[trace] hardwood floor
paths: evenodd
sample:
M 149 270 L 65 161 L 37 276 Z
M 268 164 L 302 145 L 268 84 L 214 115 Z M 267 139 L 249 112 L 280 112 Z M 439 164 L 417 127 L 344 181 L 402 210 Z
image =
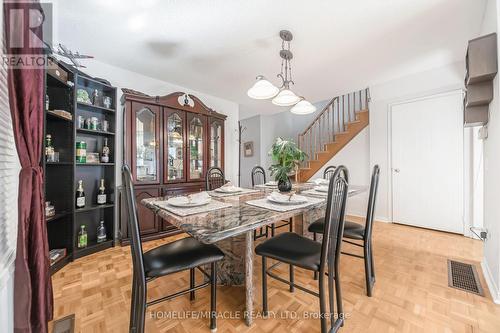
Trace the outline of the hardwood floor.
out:
M 500 332 L 500 305 L 493 304 L 478 262 L 482 259 L 482 243 L 457 235 L 393 224 L 374 223 L 374 248 L 376 279 L 373 298 L 365 296 L 363 260 L 342 255 L 341 272 L 345 312 L 347 317 L 343 332 Z M 130 247 L 117 247 L 74 261 L 53 276 L 54 298 L 54 318 L 58 319 L 72 313 L 76 314 L 76 331 L 81 332 L 128 332 L 131 285 L 131 270 Z M 289 292 L 287 286 L 275 280 L 268 279 L 269 309 L 276 317 L 263 320 L 258 313 L 252 327 L 246 327 L 243 320 L 234 317 L 243 315 L 244 303 L 244 289 L 237 287 L 218 287 L 218 314 L 233 318 L 218 318 L 218 332 L 268 332 L 277 333 L 320 332 L 319 319 L 309 318 L 319 310 L 318 299 L 297 289 L 293 294 Z M 196 292 L 196 300 L 191 302 L 188 295 L 150 307 L 147 311 L 146 332 L 209 332 L 208 318 L 186 318 L 209 310 L 209 288 Z M 447 287 L 447 262 L 448 258 L 474 263 L 479 273 L 486 296 L 482 297 Z M 189 272 L 175 274 L 152 282 L 147 292 L 152 299 L 189 285 Z M 312 289 L 317 287 L 311 272 L 296 269 L 296 281 Z M 260 283 L 260 256 L 255 260 L 255 280 L 258 284 L 256 310 L 262 310 Z M 174 238 L 144 243 L 144 250 L 184 236 L 180 235 Z M 167 313 L 184 317 L 173 319 L 166 318 Z M 280 271 L 286 278 L 288 269 L 284 267 Z M 345 245 L 343 250 L 352 250 L 352 246 Z

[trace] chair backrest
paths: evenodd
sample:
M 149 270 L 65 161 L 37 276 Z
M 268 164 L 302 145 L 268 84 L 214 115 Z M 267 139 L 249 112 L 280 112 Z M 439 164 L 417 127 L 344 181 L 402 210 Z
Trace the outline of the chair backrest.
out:
M 128 215 L 128 222 L 129 232 L 131 236 L 131 248 L 134 276 L 140 279 L 145 279 L 142 246 L 139 229 L 138 217 L 131 172 L 128 165 L 124 164 L 122 168 L 122 175 Z
M 344 222 L 346 204 L 348 191 L 348 169 L 344 166 L 338 166 L 330 180 L 327 201 L 327 206 L 325 214 L 325 220 L 322 244 L 321 255 L 320 274 L 324 274 L 327 270 L 333 277 L 333 267 L 339 260 L 341 251 L 341 247 L 345 220 Z
M 252 169 L 251 173 L 252 187 L 256 185 L 261 185 L 266 183 L 266 179 L 265 170 L 260 166 L 256 166 Z
M 365 223 L 365 231 L 364 240 L 367 241 L 371 238 L 373 222 L 374 216 L 375 206 L 378 188 L 380 168 L 377 164 L 373 168 L 370 186 L 369 198 L 368 203 L 367 214 Z
M 225 184 L 225 179 L 223 171 L 220 168 L 216 167 L 212 167 L 208 169 L 206 176 L 206 190 L 209 191 L 213 190 L 222 186 Z
M 325 179 L 330 180 L 334 173 L 336 168 L 336 166 L 329 166 L 324 170 L 323 177 Z

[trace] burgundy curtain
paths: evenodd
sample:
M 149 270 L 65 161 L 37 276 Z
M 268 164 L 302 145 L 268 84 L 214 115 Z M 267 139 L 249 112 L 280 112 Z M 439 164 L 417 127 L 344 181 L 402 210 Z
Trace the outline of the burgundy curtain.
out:
M 9 93 L 9 100 L 16 146 L 22 169 L 19 176 L 18 220 L 17 250 L 15 263 L 14 288 L 14 332 L 47 333 L 47 322 L 52 319 L 53 303 L 49 261 L 47 232 L 44 215 L 43 171 L 40 165 L 42 154 L 43 141 L 44 79 L 45 72 L 43 68 L 9 68 L 7 77 Z M 35 51 L 27 45 L 21 48 L 11 48 L 9 38 L 15 35 L 6 33 L 6 55 L 21 54 L 42 55 L 42 50 Z M 12 26 L 8 12 L 4 10 L 5 31 L 12 33 Z M 20 23 L 14 31 L 25 32 L 29 29 Z M 41 31 L 34 31 L 36 35 L 41 36 Z

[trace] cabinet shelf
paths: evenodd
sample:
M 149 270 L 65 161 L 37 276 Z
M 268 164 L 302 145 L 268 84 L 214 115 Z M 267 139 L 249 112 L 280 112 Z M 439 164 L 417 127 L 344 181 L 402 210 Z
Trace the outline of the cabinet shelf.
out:
M 100 209 L 104 209 L 114 207 L 114 204 L 105 204 L 101 205 L 92 205 L 88 207 L 80 208 L 75 209 L 75 213 L 79 213 L 91 211 Z
M 46 82 L 48 86 L 65 88 L 70 89 L 72 89 L 74 85 L 70 84 L 69 84 L 53 74 L 47 71 L 47 80 Z
M 98 130 L 84 129 L 80 128 L 76 130 L 78 133 L 87 134 L 99 135 L 110 136 L 114 136 L 115 134 L 116 133 L 104 131 Z
M 91 242 L 90 241 L 86 248 L 76 248 L 75 251 L 74 255 L 75 259 L 78 258 L 94 253 L 101 251 L 108 248 L 112 247 L 113 243 L 113 240 L 107 240 L 98 244 L 96 241 Z
M 114 163 L 76 163 L 77 166 L 113 166 L 116 164 Z
M 46 166 L 71 166 L 74 164 L 71 162 L 46 162 Z
M 92 109 L 96 111 L 103 111 L 111 113 L 115 113 L 115 110 L 101 106 L 94 105 L 81 102 L 77 102 L 77 106 L 80 107 L 82 107 Z
M 64 121 L 68 122 L 72 124 L 73 120 L 74 119 L 69 119 L 52 112 L 52 110 L 47 110 L 46 113 L 48 117 L 48 119 L 50 119 Z
M 53 216 L 49 217 L 46 218 L 46 222 L 48 222 L 58 220 L 62 218 L 70 215 L 70 213 L 68 212 L 60 212 L 62 213 L 57 213 Z
M 60 270 L 62 268 L 71 261 L 71 258 L 69 254 L 66 254 L 66 256 L 62 258 L 50 266 L 50 270 L 51 274 L 53 274 Z

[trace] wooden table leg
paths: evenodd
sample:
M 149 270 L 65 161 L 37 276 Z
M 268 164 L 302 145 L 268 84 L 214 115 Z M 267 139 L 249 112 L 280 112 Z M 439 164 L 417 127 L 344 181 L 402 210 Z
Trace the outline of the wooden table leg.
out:
M 253 304 L 254 293 L 253 274 L 253 266 L 254 252 L 253 248 L 254 246 L 253 231 L 246 232 L 245 264 L 245 294 L 246 298 L 245 321 L 247 326 L 251 326 L 253 321 L 253 313 L 254 309 Z

